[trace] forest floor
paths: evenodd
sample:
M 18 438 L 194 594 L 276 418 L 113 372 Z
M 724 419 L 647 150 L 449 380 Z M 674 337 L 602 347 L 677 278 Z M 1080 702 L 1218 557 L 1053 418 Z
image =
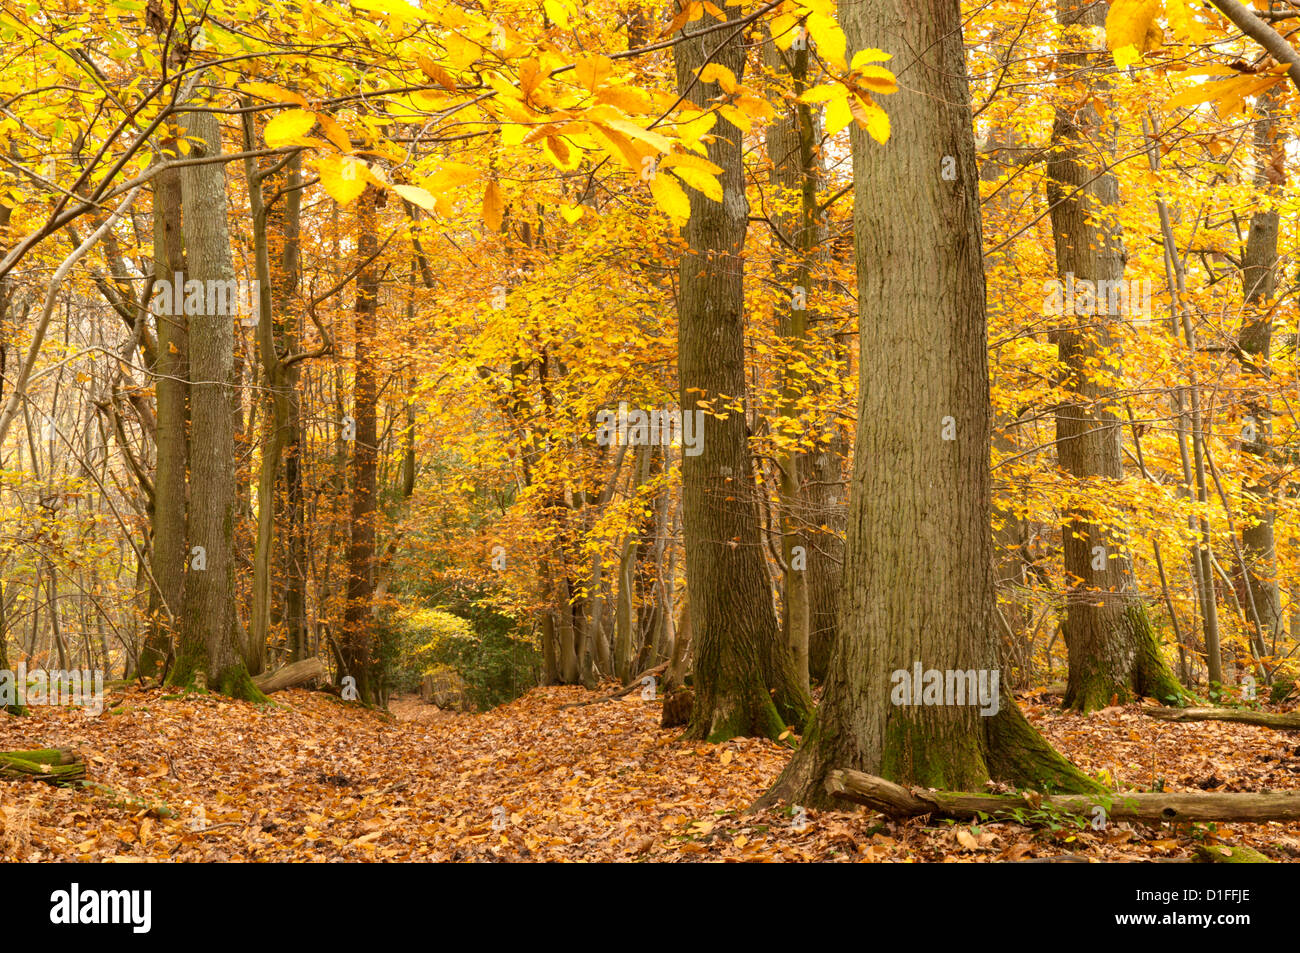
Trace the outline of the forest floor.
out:
M 349 705 L 327 694 L 295 690 L 275 694 L 275 705 L 261 707 L 205 695 L 165 698 L 163 691 L 132 688 L 108 694 L 105 714 L 95 719 L 76 709 L 38 709 L 28 718 L 0 715 L 0 751 L 65 746 L 86 756 L 88 786 L 57 788 L 33 781 L 0 782 L 0 860 L 122 861 L 537 861 L 840 861 L 981 862 L 1075 855 L 1095 860 L 1189 859 L 1198 843 L 1247 845 L 1281 862 L 1300 858 L 1300 824 L 1143 826 L 1113 822 L 1102 831 L 1070 824 L 1054 830 L 997 821 L 980 825 L 891 821 L 871 813 L 772 810 L 751 816 L 743 813 L 788 761 L 789 749 L 767 741 L 739 740 L 717 746 L 685 742 L 680 731 L 659 729 L 660 704 L 632 696 L 566 710 L 561 705 L 600 697 L 578 688 L 542 688 L 486 714 L 453 714 L 405 697 L 393 703 L 391 717 Z M 1062 713 L 1042 694 L 1020 698 L 1029 719 L 1081 768 L 1124 790 L 1209 791 L 1291 790 L 1300 787 L 1300 746 L 1288 733 L 1229 723 L 1170 724 L 1143 717 L 1137 705 L 1111 708 L 1086 717 Z

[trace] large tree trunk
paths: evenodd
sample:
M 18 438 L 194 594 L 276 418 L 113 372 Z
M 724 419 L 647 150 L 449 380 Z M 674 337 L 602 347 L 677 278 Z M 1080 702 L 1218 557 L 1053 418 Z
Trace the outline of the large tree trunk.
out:
M 229 393 L 234 385 L 234 314 L 223 313 L 220 296 L 208 293 L 217 283 L 233 280 L 225 192 L 224 163 L 185 167 L 183 175 L 184 231 L 190 279 L 202 283 L 205 301 L 202 313 L 190 314 L 191 400 L 192 429 L 190 475 L 191 496 L 187 524 L 187 539 L 191 549 L 184 591 L 184 615 L 177 661 L 169 679 L 173 684 L 192 685 L 196 671 L 204 670 L 209 687 L 231 696 L 261 700 L 262 696 L 252 684 L 240 650 L 235 614 L 234 536 L 238 510 L 235 475 L 235 425 Z M 209 112 L 189 113 L 188 133 L 199 155 L 213 156 L 221 153 L 221 133 L 215 114 Z
M 683 414 L 711 403 L 715 412 L 704 420 L 701 454 L 684 456 L 682 471 L 684 540 L 695 643 L 696 696 L 689 735 L 716 742 L 737 736 L 778 737 L 790 725 L 801 726 L 812 708 L 805 683 L 801 683 L 780 639 L 764 554 L 745 407 L 743 250 L 748 218 L 740 130 L 719 116 L 708 147 L 708 159 L 722 168 L 723 201 L 719 204 L 690 189 L 690 219 L 684 230 L 688 249 L 681 260 L 679 302 L 679 387 Z M 679 88 L 701 107 L 720 92 L 715 83 L 696 82 L 696 72 L 720 43 L 712 59 L 741 78 L 746 58 L 740 29 L 692 39 L 690 24 L 674 50 Z M 707 13 L 696 28 L 716 23 Z M 727 8 L 732 19 L 740 17 L 740 7 Z
M 373 594 L 377 504 L 377 385 L 372 353 L 376 328 L 379 265 L 370 261 L 358 275 L 355 314 L 353 405 L 355 432 L 350 467 L 352 501 L 351 518 L 351 539 L 347 553 L 347 592 L 342 643 L 342 653 L 346 669 L 341 675 L 355 678 L 358 699 L 368 705 L 378 704 L 379 692 L 372 598 Z M 363 261 L 375 254 L 378 245 L 375 213 L 376 189 L 369 185 L 358 201 L 357 260 Z
M 1051 749 L 1027 723 L 1005 690 L 985 709 L 969 704 L 894 704 L 897 674 L 914 668 L 985 671 L 989 689 L 998 667 L 992 570 L 989 450 L 990 414 L 978 182 L 958 0 L 850 0 L 839 8 L 851 50 L 878 47 L 893 53 L 902 88 L 887 101 L 893 132 L 887 145 L 877 145 L 856 127 L 852 129 L 855 193 L 854 224 L 860 321 L 860 398 L 844 574 L 841 629 L 833 646 L 823 700 L 803 745 L 761 804 L 781 798 L 800 804 L 831 805 L 824 783 L 833 769 L 863 770 L 905 783 L 978 790 L 990 776 L 1018 783 L 1081 791 L 1095 786 Z M 957 175 L 953 181 L 940 175 L 947 156 Z
M 1114 154 L 1114 124 L 1092 106 L 1072 102 L 1056 112 L 1048 171 L 1048 192 L 1058 271 L 1064 289 L 1061 327 L 1053 333 L 1071 400 L 1061 403 L 1056 416 L 1057 452 L 1062 468 L 1081 485 L 1123 480 L 1122 433 L 1112 380 L 1119 377 L 1118 315 L 1110 309 L 1121 298 L 1109 291 L 1123 281 L 1125 254 L 1116 215 L 1119 203 L 1118 180 L 1096 168 Z M 1143 695 L 1163 702 L 1178 701 L 1184 693 L 1163 658 L 1132 571 L 1125 530 L 1091 515 L 1085 501 L 1068 501 L 1069 516 L 1061 531 L 1065 571 L 1069 584 L 1064 630 L 1069 668 L 1065 705 L 1085 712 Z M 1107 5 L 1087 0 L 1059 0 L 1058 21 L 1074 29 L 1104 25 Z M 1108 53 L 1064 53 L 1061 60 L 1073 68 L 1078 88 L 1097 89 L 1108 66 Z M 1088 297 L 1081 282 L 1092 282 L 1097 294 Z

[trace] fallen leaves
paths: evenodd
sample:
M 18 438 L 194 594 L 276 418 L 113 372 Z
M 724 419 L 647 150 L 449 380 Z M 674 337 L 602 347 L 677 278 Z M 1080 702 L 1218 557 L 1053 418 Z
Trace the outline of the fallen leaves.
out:
M 291 690 L 276 695 L 277 705 L 263 708 L 203 695 L 163 700 L 161 693 L 130 689 L 116 714 L 89 722 L 75 714 L 47 708 L 28 718 L 0 720 L 0 749 L 55 745 L 80 749 L 91 767 L 92 784 L 33 793 L 20 782 L 0 783 L 0 859 L 129 862 L 160 860 L 213 861 L 441 860 L 452 861 L 991 862 L 1083 853 L 1095 859 L 1185 858 L 1196 843 L 1190 830 L 1110 824 L 1103 831 L 1064 823 L 1056 830 L 1001 821 L 964 825 L 894 822 L 875 815 L 782 806 L 751 814 L 749 807 L 787 764 L 789 747 L 762 740 L 737 738 L 719 747 L 695 743 L 658 727 L 659 705 L 638 699 L 561 709 L 560 705 L 600 697 L 578 688 L 544 688 L 480 716 L 446 713 L 412 699 L 396 699 L 391 717 L 343 705 L 328 695 Z M 1167 789 L 1196 789 L 1209 778 L 1226 790 L 1294 787 L 1293 756 L 1279 749 L 1275 734 L 1232 723 L 1181 725 L 1142 718 L 1136 705 L 1087 719 L 1046 706 L 1025 706 L 1031 719 L 1057 747 L 1094 775 L 1121 770 L 1129 790 L 1167 782 Z M 1273 854 L 1300 855 L 1300 825 L 1220 825 L 1217 834 Z M 1215 841 L 1215 833 L 1201 829 L 1196 837 Z

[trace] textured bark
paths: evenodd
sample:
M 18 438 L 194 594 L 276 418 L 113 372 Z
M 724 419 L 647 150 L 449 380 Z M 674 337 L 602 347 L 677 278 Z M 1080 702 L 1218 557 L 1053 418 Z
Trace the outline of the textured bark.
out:
M 377 384 L 372 355 L 376 326 L 379 266 L 373 261 L 358 273 L 354 321 L 353 411 L 355 435 L 349 469 L 352 498 L 351 517 L 351 538 L 347 552 L 347 591 L 341 647 L 347 675 L 355 678 L 359 701 L 372 706 L 379 703 L 378 659 L 372 604 L 375 580 L 374 573 L 377 505 Z M 362 262 L 375 254 L 377 245 L 374 186 L 367 186 L 357 205 L 357 259 Z
M 790 361 L 806 362 L 810 307 L 814 304 L 810 257 L 818 240 L 817 209 L 818 166 L 813 148 L 817 131 L 811 105 L 788 101 L 767 128 L 766 140 L 775 205 L 771 223 L 780 236 L 774 243 L 775 280 L 780 289 L 776 305 L 777 332 L 792 352 Z M 803 475 L 808 470 L 806 455 L 793 449 L 777 452 L 778 482 L 784 609 L 782 620 L 783 637 L 794 663 L 796 676 L 806 686 L 810 677 L 811 590 L 807 560 L 810 539 L 803 526 L 816 525 L 808 511 L 808 487 Z M 808 86 L 809 51 L 806 43 L 782 52 L 773 41 L 765 45 L 766 64 L 792 95 L 802 93 Z M 791 367 L 785 370 L 779 413 L 794 437 L 800 429 L 800 398 L 806 387 L 806 375 Z
M 327 669 L 320 659 L 313 658 L 299 661 L 281 667 L 272 672 L 265 673 L 253 678 L 253 684 L 266 695 L 327 675 Z
M 778 737 L 789 725 L 802 726 L 812 706 L 780 638 L 762 544 L 758 503 L 745 411 L 743 248 L 748 219 L 740 130 L 719 116 L 708 147 L 708 159 L 722 168 L 723 202 L 715 202 L 690 189 L 690 220 L 683 232 L 689 248 L 681 260 L 679 302 L 679 381 L 682 412 L 691 413 L 704 402 L 714 405 L 714 415 L 705 416 L 701 454 L 684 456 L 682 471 L 684 546 L 695 643 L 696 698 L 688 735 L 717 742 L 736 736 Z M 695 72 L 716 47 L 712 61 L 728 67 L 739 80 L 746 60 L 739 30 L 690 39 L 690 32 L 717 22 L 708 13 L 674 46 L 678 85 L 699 106 L 720 93 L 716 84 L 695 82 Z M 727 7 L 731 19 L 740 17 L 740 7 Z
M 182 609 L 187 556 L 186 527 L 189 401 L 187 319 L 184 314 L 156 313 L 157 340 L 156 381 L 156 453 L 152 523 L 152 573 L 158 588 L 150 587 L 150 630 L 139 659 L 138 674 L 147 677 L 158 677 L 173 643 L 178 616 Z M 174 170 L 160 173 L 154 180 L 154 278 L 175 284 L 177 274 L 184 274 L 181 176 Z
M 306 599 L 308 556 L 302 469 L 302 438 L 300 366 L 296 361 L 286 369 L 284 385 L 288 403 L 287 440 L 284 456 L 285 511 L 287 519 L 283 572 L 285 579 L 284 610 L 290 661 L 298 661 L 310 656 Z M 289 162 L 286 186 L 290 189 L 284 200 L 283 239 L 277 274 L 277 288 L 281 302 L 286 302 L 297 293 L 301 274 L 300 242 L 301 178 L 301 156 L 296 156 Z M 297 315 L 284 314 L 285 351 L 292 351 L 299 337 L 296 331 Z
M 1243 262 L 1243 294 L 1246 317 L 1238 337 L 1242 369 L 1249 383 L 1260 386 L 1268 380 L 1273 326 L 1273 307 L 1277 294 L 1280 212 L 1271 204 L 1256 211 L 1251 218 Z M 1256 502 L 1243 520 L 1241 542 L 1246 568 L 1244 586 L 1250 623 L 1259 625 L 1261 638 L 1273 640 L 1274 646 L 1261 646 L 1261 651 L 1272 651 L 1284 624 L 1277 573 L 1274 488 L 1268 480 L 1247 480 L 1244 488 L 1247 498 Z M 1274 203 L 1285 184 L 1285 160 L 1286 131 L 1276 119 L 1277 95 L 1276 88 L 1260 97 L 1261 116 L 1255 127 L 1255 185 Z M 1273 453 L 1271 409 L 1266 400 L 1256 399 L 1247 403 L 1255 434 L 1243 437 L 1242 449 L 1266 464 Z
M 259 699 L 263 697 L 252 685 L 241 653 L 236 627 L 234 538 L 238 502 L 236 498 L 234 422 L 230 394 L 234 386 L 234 315 L 205 312 L 215 297 L 206 294 L 209 283 L 233 279 L 226 205 L 224 163 L 186 167 L 182 176 L 184 232 L 189 268 L 188 279 L 204 283 L 204 313 L 190 314 L 191 419 L 190 500 L 187 518 L 187 544 L 204 547 L 206 567 L 198 570 L 193 556 L 189 559 L 184 591 L 184 613 L 177 662 L 168 679 L 174 684 L 193 685 L 196 672 L 203 671 L 210 688 L 237 697 Z M 196 112 L 188 115 L 188 133 L 199 155 L 218 155 L 221 150 L 221 131 L 214 113 Z
M 1048 189 L 1058 273 L 1065 288 L 1061 326 L 1053 332 L 1070 399 L 1061 403 L 1056 414 L 1057 452 L 1062 468 L 1081 484 L 1123 480 L 1122 432 L 1115 391 L 1108 379 L 1120 375 L 1119 314 L 1113 311 L 1110 290 L 1095 295 L 1093 303 L 1073 289 L 1076 282 L 1122 282 L 1126 255 L 1115 216 L 1120 201 L 1116 177 L 1096 168 L 1115 153 L 1114 125 L 1093 106 L 1073 104 L 1057 110 L 1048 169 Z M 1070 585 L 1063 628 L 1070 666 L 1064 705 L 1087 712 L 1142 695 L 1173 703 L 1182 699 L 1183 691 L 1161 656 L 1159 645 L 1136 586 L 1124 530 L 1093 518 L 1082 501 L 1069 501 L 1069 516 L 1061 531 L 1064 567 Z M 1075 84 L 1103 92 L 1110 57 L 1103 51 L 1062 53 L 1062 61 L 1075 70 Z M 1105 24 L 1107 5 L 1086 0 L 1060 0 L 1057 20 L 1072 27 L 1091 27 Z M 1076 315 L 1076 302 L 1085 303 Z
M 990 419 L 979 199 L 959 6 L 956 0 L 850 0 L 839 8 L 851 50 L 877 46 L 894 54 L 890 66 L 904 79 L 899 92 L 886 100 L 894 133 L 884 147 L 852 129 L 855 195 L 854 224 L 860 322 L 860 397 L 841 604 L 842 626 L 832 650 L 822 703 L 803 744 L 761 805 L 781 798 L 798 804 L 832 805 L 824 783 L 834 769 L 855 769 L 926 786 L 978 789 L 990 776 L 1039 787 L 1085 790 L 1094 786 L 1040 739 L 1004 691 L 997 714 L 985 718 L 971 705 L 892 705 L 892 672 L 914 668 L 997 670 L 992 569 L 989 452 Z M 946 156 L 954 160 L 956 180 L 940 175 Z M 956 430 L 944 440 L 945 423 Z
M 255 393 L 262 404 L 262 440 L 256 492 L 257 502 L 256 534 L 254 541 L 252 602 L 247 657 L 251 674 L 257 675 L 263 671 L 271 620 L 272 594 L 272 559 L 279 502 L 276 485 L 281 459 L 288 440 L 289 404 L 284 369 L 277 352 L 275 326 L 281 319 L 273 291 L 267 209 L 263 194 L 263 175 L 257 168 L 256 161 L 250 157 L 244 163 L 250 208 L 256 272 L 258 283 L 258 322 L 254 335 L 261 372 L 260 388 Z M 252 114 L 243 116 L 245 149 L 252 151 L 256 142 Z

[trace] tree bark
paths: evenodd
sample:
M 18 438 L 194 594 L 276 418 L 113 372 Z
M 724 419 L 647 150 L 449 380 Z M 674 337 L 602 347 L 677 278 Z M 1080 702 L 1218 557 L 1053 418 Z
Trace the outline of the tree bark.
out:
M 1118 315 L 1110 310 L 1121 298 L 1109 290 L 1122 282 L 1126 257 L 1116 216 L 1120 199 L 1116 177 L 1096 169 L 1089 158 L 1105 163 L 1115 150 L 1115 126 L 1092 105 L 1072 105 L 1056 110 L 1047 185 L 1058 272 L 1063 288 L 1062 326 L 1053 332 L 1071 399 L 1061 404 L 1056 415 L 1057 451 L 1062 468 L 1081 485 L 1123 481 L 1122 432 L 1114 388 L 1106 379 L 1120 375 Z M 1061 530 L 1065 572 L 1069 585 L 1064 633 L 1070 662 L 1064 705 L 1085 712 L 1143 695 L 1176 704 L 1184 693 L 1162 657 L 1160 645 L 1136 586 L 1125 530 L 1091 515 L 1085 501 L 1068 501 L 1069 517 Z M 1062 61 L 1076 71 L 1077 85 L 1104 89 L 1109 56 L 1103 52 L 1062 52 Z M 1105 24 L 1107 4 L 1083 0 L 1059 0 L 1057 20 L 1071 29 Z M 1074 289 L 1079 282 L 1093 282 L 1094 296 Z
M 748 217 L 740 130 L 719 116 L 708 145 L 708 160 L 721 167 L 722 202 L 713 201 L 690 189 L 690 219 L 683 232 L 688 247 L 680 266 L 679 317 L 679 382 L 682 413 L 711 409 L 702 428 L 702 453 L 683 456 L 683 520 L 688 588 L 695 634 L 695 703 L 688 735 L 716 743 L 738 736 L 779 737 L 788 725 L 803 726 L 812 704 L 780 639 L 761 537 L 758 501 L 745 410 L 743 249 Z M 692 39 L 690 24 L 674 49 L 679 89 L 699 107 L 720 93 L 717 83 L 696 82 L 696 72 L 720 43 L 711 61 L 725 66 L 740 80 L 746 62 L 740 29 Z M 729 18 L 740 18 L 740 7 L 727 7 Z M 707 12 L 698 28 L 717 23 Z
M 376 328 L 379 264 L 370 261 L 358 274 L 355 319 L 353 402 L 355 437 L 350 464 L 352 501 L 351 516 L 351 538 L 347 553 L 347 590 L 341 648 L 346 670 L 340 674 L 354 677 L 359 700 L 368 705 L 379 704 L 378 661 L 372 606 L 377 508 L 377 385 L 372 353 Z M 357 256 L 360 262 L 374 255 L 378 246 L 375 213 L 376 189 L 369 185 L 358 201 Z
M 187 473 L 189 450 L 189 385 L 187 316 L 175 307 L 170 314 L 155 311 L 158 347 L 155 367 L 156 419 L 155 435 L 156 447 L 152 520 L 152 572 L 158 588 L 150 587 L 150 629 L 138 663 L 139 674 L 145 677 L 159 677 L 175 638 L 179 614 L 184 604 L 184 586 L 187 558 L 186 535 Z M 154 280 L 166 280 L 173 288 L 172 301 L 182 289 L 176 287 L 177 276 L 185 273 L 182 228 L 182 189 L 180 172 L 173 170 L 161 173 L 154 179 Z
M 1004 688 L 991 718 L 972 705 L 892 705 L 898 671 L 911 672 L 915 663 L 938 670 L 986 670 L 989 685 L 998 663 L 992 559 L 989 453 L 990 413 L 978 182 L 959 5 L 955 0 L 909 1 L 850 0 L 839 8 L 851 50 L 877 47 L 893 53 L 892 69 L 906 80 L 886 104 L 894 132 L 886 145 L 878 145 L 855 126 L 852 130 L 855 193 L 854 226 L 860 322 L 860 389 L 856 445 L 838 634 L 821 705 L 799 751 L 760 805 L 782 798 L 798 804 L 831 805 L 825 781 L 833 769 L 850 768 L 935 787 L 979 788 L 989 777 L 1071 791 L 1097 787 L 1048 746 L 1027 723 Z
M 327 669 L 320 659 L 312 658 L 295 662 L 281 667 L 272 672 L 264 673 L 253 678 L 254 685 L 265 694 L 270 694 L 326 675 Z
M 173 685 L 192 685 L 197 671 L 204 671 L 208 686 L 224 694 L 254 700 L 263 698 L 250 681 L 236 629 L 236 605 L 234 536 L 238 510 L 235 474 L 235 425 L 230 395 L 234 387 L 234 316 L 223 312 L 218 296 L 209 292 L 217 283 L 233 280 L 223 163 L 185 167 L 182 178 L 184 230 L 189 269 L 188 281 L 198 281 L 204 300 L 200 313 L 190 313 L 191 425 L 190 484 L 192 492 L 187 517 L 187 541 L 191 548 L 184 588 L 184 613 L 177 661 L 168 679 Z M 188 114 L 188 134 L 199 156 L 215 156 L 221 153 L 221 131 L 214 113 L 199 111 Z

